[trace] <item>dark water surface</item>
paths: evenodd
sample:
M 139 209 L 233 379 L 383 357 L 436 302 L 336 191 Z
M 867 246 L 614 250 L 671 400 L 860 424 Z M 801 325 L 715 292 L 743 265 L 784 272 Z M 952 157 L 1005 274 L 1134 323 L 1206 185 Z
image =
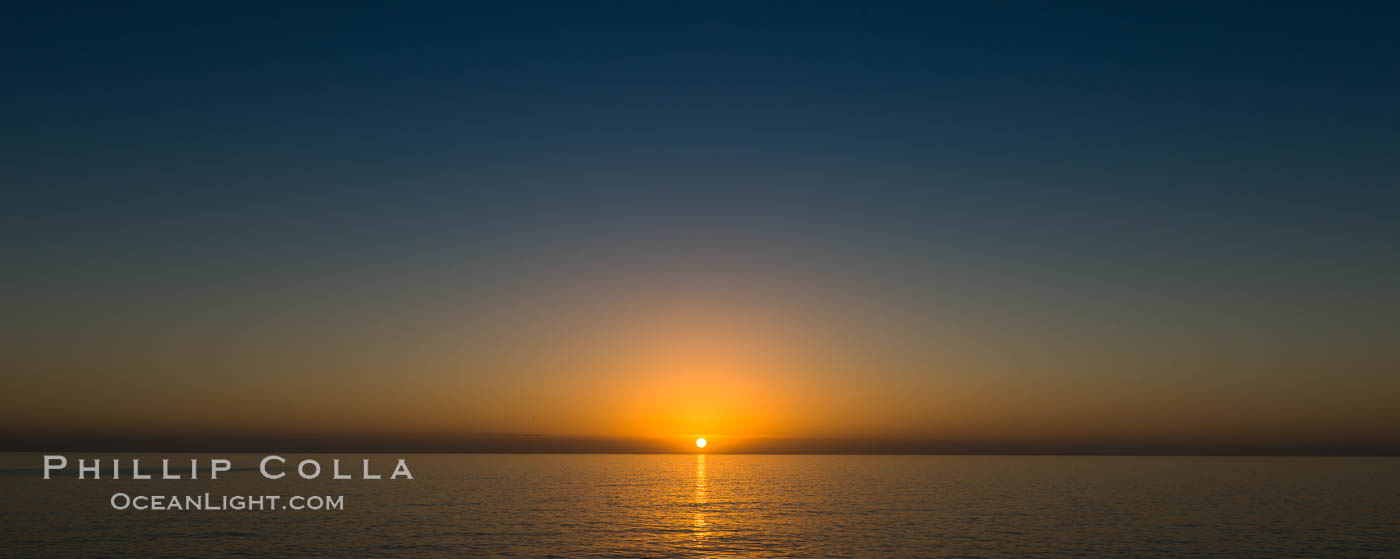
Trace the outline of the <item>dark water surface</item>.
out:
M 264 480 L 255 470 L 261 455 L 226 455 L 237 469 L 218 480 L 77 480 L 72 466 L 57 479 L 42 481 L 40 454 L 2 454 L 0 460 L 4 554 L 8 556 L 315 556 L 338 557 L 441 556 L 750 557 L 754 556 L 1063 557 L 1400 557 L 1400 458 L 874 456 L 646 455 L 404 455 L 416 480 L 359 480 L 359 455 L 337 455 L 357 479 L 329 480 L 330 456 L 316 456 L 327 470 L 318 480 Z M 113 493 L 191 495 L 214 494 L 344 495 L 345 511 L 116 511 L 108 502 Z M 371 464 L 387 478 L 398 455 L 374 455 Z M 66 453 L 71 462 L 79 457 L 130 458 L 126 455 Z M 286 455 L 288 472 L 305 456 Z

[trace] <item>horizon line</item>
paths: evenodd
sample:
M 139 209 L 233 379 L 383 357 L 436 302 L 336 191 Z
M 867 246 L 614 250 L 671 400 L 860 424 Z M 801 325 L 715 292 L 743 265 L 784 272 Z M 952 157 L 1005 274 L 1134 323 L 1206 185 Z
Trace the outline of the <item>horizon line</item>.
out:
M 0 433 L 0 452 L 175 453 L 334 453 L 359 454 L 410 453 L 437 454 L 703 454 L 762 455 L 932 455 L 1087 456 L 1400 456 L 1400 441 L 1271 440 L 1267 441 L 1229 440 L 1202 441 L 1185 439 L 1146 441 L 1092 439 L 972 438 L 897 437 L 877 438 L 841 437 L 706 437 L 712 444 L 702 451 L 683 444 L 687 437 L 617 437 L 491 434 L 347 435 L 343 434 L 265 435 L 218 433 L 153 433 L 149 434 L 81 432 L 19 433 Z
M 394 451 L 381 450 L 369 451 L 329 451 L 273 450 L 260 451 L 238 450 L 200 450 L 196 451 L 176 449 L 150 450 L 95 450 L 73 449 L 17 450 L 3 449 L 0 454 L 42 454 L 65 453 L 104 454 L 157 454 L 161 453 L 182 454 L 271 454 L 276 453 L 294 455 L 312 454 L 381 455 L 601 455 L 626 456 L 688 455 L 692 456 L 713 455 L 742 456 L 946 456 L 1097 457 L 1194 457 L 1321 458 L 1400 458 L 1400 452 L 1372 453 L 1192 453 L 1070 452 L 814 452 L 727 452 L 569 451 Z

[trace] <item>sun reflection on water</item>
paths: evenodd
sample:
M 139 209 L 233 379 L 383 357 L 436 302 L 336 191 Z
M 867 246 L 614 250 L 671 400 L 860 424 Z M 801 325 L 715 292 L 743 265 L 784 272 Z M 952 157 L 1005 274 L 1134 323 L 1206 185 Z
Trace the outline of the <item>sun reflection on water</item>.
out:
M 697 455 L 693 502 L 695 506 L 693 514 L 693 535 L 695 536 L 697 545 L 702 544 L 705 538 L 709 534 L 708 527 L 702 508 L 707 501 L 706 470 L 706 458 L 704 454 Z

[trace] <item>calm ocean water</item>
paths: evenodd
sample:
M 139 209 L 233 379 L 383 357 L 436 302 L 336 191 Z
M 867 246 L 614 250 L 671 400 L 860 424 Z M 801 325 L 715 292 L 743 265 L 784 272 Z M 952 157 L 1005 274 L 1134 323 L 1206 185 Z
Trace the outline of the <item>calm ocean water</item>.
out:
M 278 555 L 341 557 L 439 556 L 612 557 L 894 556 L 909 557 L 1400 557 L 1400 458 L 617 455 L 405 455 L 415 481 L 314 480 L 263 480 L 254 469 L 262 455 L 226 455 L 238 470 L 211 481 L 78 481 L 69 470 L 61 479 L 41 480 L 39 454 L 3 454 L 0 459 L 4 555 L 15 556 L 255 556 Z M 134 494 L 258 494 L 345 495 L 344 511 L 115 511 L 108 501 L 118 491 Z M 397 456 L 373 456 L 375 468 L 388 475 Z

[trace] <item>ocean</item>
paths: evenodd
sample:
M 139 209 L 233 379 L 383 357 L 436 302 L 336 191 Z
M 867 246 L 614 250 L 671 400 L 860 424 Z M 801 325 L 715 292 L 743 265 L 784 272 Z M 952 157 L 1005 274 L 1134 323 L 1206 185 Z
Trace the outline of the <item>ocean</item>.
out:
M 188 477 L 189 459 L 229 458 L 234 468 L 218 479 L 145 480 L 77 479 L 73 465 L 44 481 L 41 454 L 0 454 L 0 518 L 4 555 L 20 557 L 78 556 L 536 557 L 1400 557 L 1400 459 L 1327 457 L 1193 457 L 706 455 L 547 455 L 543 454 L 313 455 L 325 471 L 315 480 L 302 480 L 294 473 L 302 455 L 286 454 L 285 478 L 267 481 L 257 469 L 262 455 L 170 455 L 173 471 Z M 186 497 L 208 493 L 213 503 L 237 495 L 342 497 L 343 510 L 159 510 L 113 509 L 114 494 Z M 330 480 L 330 464 L 340 457 L 354 479 Z M 399 457 L 411 467 L 413 479 L 387 479 Z M 381 480 L 361 480 L 361 458 L 368 458 Z M 129 459 L 128 455 L 64 453 L 69 458 Z M 145 457 L 142 465 L 159 475 L 159 458 Z

